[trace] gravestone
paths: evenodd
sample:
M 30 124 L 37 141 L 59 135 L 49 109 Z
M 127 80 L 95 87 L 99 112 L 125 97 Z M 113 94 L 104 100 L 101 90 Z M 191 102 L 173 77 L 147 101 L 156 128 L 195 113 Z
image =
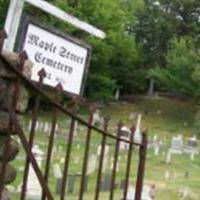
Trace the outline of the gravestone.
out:
M 154 185 L 144 185 L 143 188 L 141 198 L 141 200 L 153 200 L 154 197 L 155 187 Z M 120 199 L 123 200 L 135 200 L 135 188 L 133 186 L 129 186 L 127 192 L 127 194 L 126 199 Z
M 97 158 L 96 155 L 92 154 L 89 158 L 89 160 L 87 168 L 87 175 L 90 175 L 91 174 L 95 171 L 96 167 Z
M 108 166 L 108 162 L 109 158 L 108 155 L 105 155 L 104 159 L 103 160 L 103 167 L 102 171 L 105 172 Z
M 165 171 L 165 180 L 169 180 L 170 176 L 169 171 Z
M 74 191 L 74 187 L 76 179 L 76 175 L 68 175 L 68 182 L 67 186 L 68 184 L 67 193 L 72 194 Z
M 127 139 L 128 138 L 129 140 L 131 132 L 129 128 L 125 126 L 123 126 L 120 131 L 119 136 L 120 137 L 125 137 Z
M 74 136 L 77 136 L 78 134 L 79 129 L 78 122 L 79 121 L 75 121 L 74 124 Z
M 166 156 L 166 162 L 165 160 L 166 164 L 171 164 L 171 151 L 169 150 Z
M 175 135 L 172 139 L 170 151 L 171 153 L 176 154 L 182 154 L 183 151 L 182 150 L 183 142 L 182 135 L 178 135 L 177 138 Z
M 100 186 L 101 190 L 102 191 L 110 191 L 111 187 L 112 176 L 109 174 L 108 174 L 104 176 L 101 182 L 101 188 Z
M 42 189 L 38 180 L 37 175 L 36 175 L 34 170 L 32 166 L 30 166 L 28 177 L 27 186 L 27 198 L 31 200 L 40 200 L 41 198 L 42 193 Z M 33 153 L 37 162 L 38 165 L 41 169 L 42 163 L 43 158 L 41 157 L 45 154 L 37 147 L 39 146 L 34 146 L 32 150 Z
M 57 178 L 56 181 L 56 194 L 59 195 L 61 194 L 62 186 L 62 178 Z
M 129 148 L 129 143 L 128 143 L 124 141 L 120 141 L 119 146 L 119 150 L 122 151 L 130 149 Z M 128 140 L 127 139 L 129 138 L 122 136 L 120 138 Z
M 137 122 L 135 131 L 134 136 L 134 141 L 138 143 L 141 143 L 142 138 L 141 133 L 141 121 L 142 115 L 140 114 L 138 114 Z
M 154 155 L 157 156 L 159 155 L 161 144 L 162 146 L 162 141 L 161 141 L 158 140 L 154 142 L 153 147 L 154 151 Z
M 49 131 L 49 123 L 47 122 L 45 122 L 44 127 L 44 131 L 47 135 Z
M 100 116 L 100 110 L 96 109 L 94 113 L 93 114 L 93 118 L 92 125 L 95 126 L 100 126 L 102 124 L 102 120 Z
M 133 112 L 129 114 L 129 120 L 131 121 L 136 119 L 138 115 L 138 113 L 137 112 Z
M 105 145 L 104 154 L 104 156 L 107 156 L 109 152 L 109 145 Z M 99 145 L 97 151 L 97 156 L 100 156 L 101 155 L 101 151 L 102 147 L 103 146 Z
M 198 142 L 196 136 L 194 136 L 188 139 L 186 148 L 184 150 L 185 153 L 188 153 L 193 156 L 196 156 L 194 155 L 199 153 L 198 148 Z
M 53 165 L 53 171 L 54 177 L 58 179 L 62 177 L 62 173 L 60 167 L 60 165 L 56 163 L 56 164 Z

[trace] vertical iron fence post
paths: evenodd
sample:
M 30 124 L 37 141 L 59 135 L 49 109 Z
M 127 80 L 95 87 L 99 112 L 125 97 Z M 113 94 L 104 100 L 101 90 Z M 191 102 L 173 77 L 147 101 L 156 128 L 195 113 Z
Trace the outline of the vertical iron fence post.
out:
M 38 116 L 38 114 L 40 103 L 40 98 L 37 94 L 36 97 L 34 107 L 32 113 L 32 121 L 30 133 L 29 138 L 29 147 L 31 151 L 33 146 L 35 135 L 35 129 Z M 23 180 L 21 191 L 21 195 L 20 199 L 23 200 L 25 199 L 26 195 L 27 186 L 28 176 L 29 172 L 30 160 L 28 156 L 28 154 L 26 157 L 25 164 Z M 41 88 L 45 77 L 46 77 L 46 73 L 44 69 L 42 69 L 38 72 L 39 78 L 38 88 Z
M 143 183 L 144 178 L 145 164 L 146 159 L 147 143 L 147 132 L 145 132 L 147 131 L 143 132 L 142 137 L 142 141 L 139 151 L 139 161 L 137 175 L 136 189 L 135 194 L 135 200 L 141 200 L 142 195 Z
M 111 185 L 111 189 L 110 193 L 109 200 L 113 200 L 114 196 L 115 182 L 116 177 L 116 173 L 118 158 L 119 151 L 120 139 L 120 132 L 123 125 L 124 124 L 120 121 L 118 124 L 117 137 L 115 148 L 114 157 L 113 169 L 112 174 Z
M 91 108 L 90 110 L 90 114 L 88 122 L 89 126 L 87 130 L 85 146 L 84 158 L 83 162 L 82 171 L 81 182 L 79 194 L 79 200 L 83 200 L 85 184 L 86 173 L 87 171 L 88 159 L 90 147 L 91 133 L 92 130 L 90 126 L 92 125 L 93 120 L 94 108 Z
M 49 140 L 47 156 L 45 168 L 45 173 L 44 178 L 46 182 L 47 186 L 48 185 L 49 175 L 50 168 L 52 156 L 52 152 L 54 143 L 56 128 L 57 119 L 58 115 L 58 109 L 54 107 L 53 108 L 53 112 L 52 123 L 51 132 L 49 138 L 50 136 Z M 59 83 L 55 88 L 56 94 L 55 98 L 58 103 L 59 101 L 59 97 L 61 96 L 63 89 L 62 85 Z M 42 198 L 42 200 L 44 200 L 46 199 L 46 195 L 45 191 L 43 191 Z
M 71 149 L 72 147 L 74 134 L 75 120 L 74 118 L 71 118 L 70 128 L 68 137 L 66 145 L 67 146 L 66 149 L 65 159 L 63 175 L 62 182 L 61 191 L 61 195 L 60 199 L 63 200 L 65 199 L 66 200 L 65 195 L 67 180 L 69 165 L 71 153 Z M 72 110 L 73 114 L 77 114 L 80 99 L 78 98 L 74 100 L 75 104 L 73 109 Z
M 100 186 L 102 173 L 103 163 L 104 156 L 105 152 L 106 138 L 106 134 L 103 134 L 102 136 L 101 147 L 100 158 L 99 163 L 99 167 L 97 176 L 96 189 L 95 196 L 95 200 L 98 200 L 99 198 Z M 110 120 L 110 118 L 109 117 L 105 117 L 104 120 L 104 132 L 107 132 L 108 124 Z
M 126 174 L 124 188 L 123 200 L 126 200 L 128 187 L 129 185 L 129 181 L 130 173 L 131 165 L 132 153 L 133 147 L 133 143 L 130 143 L 129 146 L 128 155 L 126 169 Z M 130 142 L 134 142 L 134 138 L 135 128 L 136 127 L 131 128 L 130 141 Z

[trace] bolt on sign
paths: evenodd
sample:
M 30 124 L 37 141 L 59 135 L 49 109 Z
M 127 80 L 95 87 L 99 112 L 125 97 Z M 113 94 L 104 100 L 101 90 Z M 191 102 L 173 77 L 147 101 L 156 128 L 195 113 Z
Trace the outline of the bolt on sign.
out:
M 84 82 L 88 67 L 90 55 L 90 47 L 84 43 L 78 40 L 54 30 L 54 28 L 48 28 L 39 24 L 33 20 L 29 19 L 25 17 L 22 27 L 20 29 L 20 38 L 19 46 L 20 50 L 24 50 L 27 52 L 29 59 L 33 62 L 33 66 L 31 79 L 36 82 L 40 81 L 39 80 L 38 72 L 43 68 L 46 71 L 47 75 L 44 80 L 44 84 L 49 86 L 54 87 L 59 83 L 61 83 L 64 91 L 70 94 L 77 95 L 82 95 L 84 86 Z

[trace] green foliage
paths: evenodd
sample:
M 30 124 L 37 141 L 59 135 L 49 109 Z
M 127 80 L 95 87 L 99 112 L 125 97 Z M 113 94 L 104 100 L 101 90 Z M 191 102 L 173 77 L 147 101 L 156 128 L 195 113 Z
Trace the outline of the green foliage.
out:
M 169 50 L 166 56 L 166 66 L 167 67 L 163 68 L 158 67 L 150 71 L 150 76 L 154 77 L 156 79 L 169 91 L 181 94 L 190 95 L 194 96 L 195 97 L 199 96 L 200 92 L 199 85 L 200 87 L 200 83 L 199 81 L 200 75 L 198 70 L 200 66 L 199 54 L 195 49 L 194 43 L 191 38 L 186 37 L 184 38 L 179 39 L 181 40 L 175 39 L 173 39 L 170 45 Z
M 0 29 L 3 29 L 6 16 L 7 12 L 7 10 L 9 2 L 8 0 L 0 0 Z

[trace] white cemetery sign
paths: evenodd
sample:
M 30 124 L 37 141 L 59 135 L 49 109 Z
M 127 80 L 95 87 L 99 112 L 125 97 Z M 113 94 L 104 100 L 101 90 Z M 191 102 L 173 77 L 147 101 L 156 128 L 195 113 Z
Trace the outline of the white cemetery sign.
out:
M 25 3 L 30 3 L 29 4 L 38 8 L 49 14 L 54 16 L 61 20 L 74 26 L 91 34 L 95 36 L 103 39 L 106 36 L 104 32 L 85 22 L 81 21 L 73 16 L 72 16 L 60 9 L 43 0 L 10 0 L 10 4 L 5 24 L 5 31 L 9 34 L 8 37 L 5 42 L 4 45 L 3 49 L 9 51 L 13 51 L 20 22 L 22 13 L 25 5 Z
M 89 65 L 90 47 L 84 43 L 58 32 L 59 31 L 53 31 L 53 28 L 50 29 L 40 25 L 38 25 L 36 21 L 25 18 L 23 24 L 20 36 L 19 49 L 27 52 L 29 58 L 33 63 L 32 74 L 30 79 L 38 83 L 39 79 L 38 73 L 41 69 L 45 69 L 47 75 L 44 80 L 44 84 L 53 87 L 61 83 L 64 91 L 70 94 L 77 95 L 81 95 L 83 92 L 83 87 L 88 65 Z

